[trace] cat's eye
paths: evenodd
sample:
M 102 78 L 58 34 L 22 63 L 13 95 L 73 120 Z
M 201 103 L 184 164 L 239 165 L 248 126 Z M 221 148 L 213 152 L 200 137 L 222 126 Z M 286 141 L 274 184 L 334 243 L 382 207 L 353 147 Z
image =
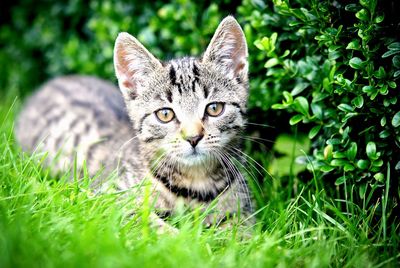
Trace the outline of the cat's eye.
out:
M 175 116 L 175 115 L 172 109 L 167 108 L 163 108 L 155 112 L 155 114 L 158 120 L 163 123 L 167 123 L 173 120 Z
M 215 102 L 207 105 L 206 110 L 207 115 L 214 117 L 218 116 L 222 114 L 224 110 L 224 103 Z

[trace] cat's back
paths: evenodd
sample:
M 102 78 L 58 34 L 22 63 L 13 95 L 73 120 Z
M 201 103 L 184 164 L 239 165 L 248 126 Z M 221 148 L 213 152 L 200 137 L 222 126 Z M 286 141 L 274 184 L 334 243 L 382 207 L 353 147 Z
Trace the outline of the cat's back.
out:
M 98 78 L 87 76 L 66 76 L 53 79 L 46 83 L 33 95 L 27 100 L 17 120 L 16 129 L 16 138 L 23 149 L 31 152 L 36 150 L 49 152 L 49 159 L 61 158 L 58 165 L 60 169 L 72 160 L 73 154 L 77 154 L 79 160 L 85 159 L 92 160 L 89 167 L 94 171 L 99 168 L 101 162 L 106 160 L 108 152 L 101 152 L 103 146 L 118 141 L 124 141 L 129 137 L 131 129 L 128 116 L 125 110 L 124 102 L 119 90 L 112 84 Z

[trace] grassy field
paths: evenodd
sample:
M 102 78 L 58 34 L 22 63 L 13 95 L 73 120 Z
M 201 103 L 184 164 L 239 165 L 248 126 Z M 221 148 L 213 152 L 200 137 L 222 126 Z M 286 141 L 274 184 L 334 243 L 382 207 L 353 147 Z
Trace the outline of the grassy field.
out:
M 280 187 L 278 179 L 263 186 L 265 198 L 257 213 L 257 224 L 248 237 L 244 237 L 234 228 L 222 230 L 216 229 L 204 229 L 199 222 L 202 216 L 195 213 L 183 214 L 172 219 L 171 223 L 179 229 L 178 233 L 157 234 L 148 224 L 148 206 L 141 206 L 139 216 L 128 217 L 126 213 L 133 201 L 119 198 L 117 194 L 93 195 L 88 187 L 90 179 L 84 175 L 80 179 L 76 173 L 74 182 L 68 181 L 69 173 L 53 178 L 41 164 L 46 154 L 39 153 L 32 156 L 21 153 L 15 143 L 12 132 L 14 115 L 18 105 L 1 104 L 0 116 L 0 267 L 253 267 L 398 267 L 400 257 L 399 250 L 399 232 L 390 233 L 385 219 L 376 221 L 374 205 L 362 208 L 352 203 L 351 197 L 343 200 L 330 200 L 322 190 L 316 190 L 313 183 L 304 186 L 294 199 L 285 198 L 287 189 Z M 346 212 L 338 209 L 346 202 Z

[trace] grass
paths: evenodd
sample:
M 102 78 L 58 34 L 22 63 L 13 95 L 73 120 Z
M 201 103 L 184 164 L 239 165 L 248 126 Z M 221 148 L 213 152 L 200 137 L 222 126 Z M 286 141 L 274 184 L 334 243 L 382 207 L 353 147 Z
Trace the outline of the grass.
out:
M 389 228 L 385 218 L 383 228 L 373 228 L 375 215 L 375 207 L 361 208 L 351 201 L 351 194 L 344 200 L 334 200 L 327 197 L 322 190 L 317 191 L 312 183 L 302 186 L 302 190 L 294 199 L 287 198 L 286 190 L 275 178 L 272 184 L 260 185 L 264 192 L 264 200 L 259 201 L 258 222 L 250 237 L 243 238 L 235 229 L 204 229 L 198 220 L 196 213 L 183 214 L 173 219 L 180 232 L 174 234 L 170 233 L 158 234 L 146 221 L 146 206 L 139 209 L 141 217 L 127 216 L 126 212 L 132 204 L 131 200 L 119 198 L 117 194 L 93 195 L 88 187 L 90 179 L 86 176 L 81 180 L 69 181 L 69 172 L 52 178 L 47 170 L 40 164 L 46 155 L 38 153 L 33 156 L 21 153 L 15 143 L 12 132 L 15 107 L 4 103 L 0 110 L 0 267 L 253 267 L 397 267 L 400 257 L 398 228 Z M 347 209 L 341 210 L 344 201 Z

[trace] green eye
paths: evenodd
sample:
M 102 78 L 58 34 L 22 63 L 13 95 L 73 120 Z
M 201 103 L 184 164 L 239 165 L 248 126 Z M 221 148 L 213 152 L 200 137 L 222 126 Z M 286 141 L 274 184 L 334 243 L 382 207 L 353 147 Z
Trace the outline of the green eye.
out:
M 224 110 L 224 103 L 221 103 L 215 102 L 207 105 L 206 110 L 207 115 L 214 117 L 216 117 L 222 114 Z
M 167 123 L 173 120 L 175 115 L 172 109 L 167 108 L 163 108 L 155 112 L 155 114 L 158 120 L 163 123 Z

